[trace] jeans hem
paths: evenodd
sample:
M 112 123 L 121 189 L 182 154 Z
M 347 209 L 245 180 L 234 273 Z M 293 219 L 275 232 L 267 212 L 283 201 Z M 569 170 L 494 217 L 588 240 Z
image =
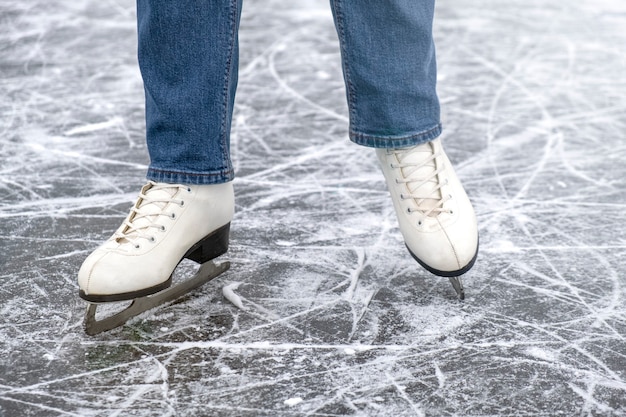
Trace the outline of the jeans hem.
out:
M 168 170 L 164 170 L 153 168 L 149 168 L 146 177 L 147 179 L 152 181 L 173 184 L 198 185 L 217 184 L 225 183 L 234 180 L 234 172 L 231 170 L 224 170 L 206 173 L 186 172 Z
M 442 134 L 442 125 L 440 123 L 429 129 L 417 133 L 400 136 L 381 136 L 365 134 L 357 132 L 350 131 L 349 136 L 351 141 L 359 145 L 376 148 L 398 148 L 414 146 L 434 140 Z

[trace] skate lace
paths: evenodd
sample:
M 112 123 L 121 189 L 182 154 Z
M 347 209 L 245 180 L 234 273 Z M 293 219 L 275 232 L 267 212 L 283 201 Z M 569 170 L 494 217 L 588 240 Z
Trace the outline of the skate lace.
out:
M 417 147 L 405 149 L 390 149 L 391 154 L 395 156 L 397 163 L 392 163 L 391 168 L 400 168 L 401 178 L 396 178 L 396 182 L 406 184 L 408 192 L 404 192 L 399 197 L 404 200 L 413 199 L 416 205 L 407 209 L 409 213 L 418 212 L 423 217 L 435 217 L 444 212 L 450 212 L 442 207 L 452 196 L 442 194 L 442 187 L 447 184 L 447 180 L 441 181 L 440 174 L 445 170 L 445 166 L 438 166 L 437 158 L 441 156 L 441 152 L 434 151 L 429 143 Z
M 161 184 L 150 181 L 147 185 L 143 187 L 136 203 L 122 225 L 114 235 L 113 237 L 119 244 L 132 244 L 136 247 L 139 247 L 139 241 L 143 239 L 154 243 L 156 239 L 152 232 L 155 230 L 165 231 L 165 226 L 157 221 L 162 217 L 166 217 L 171 219 L 175 219 L 175 213 L 166 211 L 171 204 L 175 204 L 180 206 L 184 205 L 184 200 L 173 198 L 183 190 L 188 190 L 188 186 L 177 184 Z

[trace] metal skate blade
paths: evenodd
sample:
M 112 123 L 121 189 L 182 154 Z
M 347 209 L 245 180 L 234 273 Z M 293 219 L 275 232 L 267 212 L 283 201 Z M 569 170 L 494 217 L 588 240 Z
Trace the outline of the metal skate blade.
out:
M 224 262 L 217 265 L 214 262 L 210 261 L 201 265 L 197 273 L 191 278 L 181 283 L 155 294 L 135 299 L 132 302 L 127 308 L 111 316 L 98 320 L 96 318 L 96 312 L 98 304 L 89 304 L 84 317 L 84 326 L 85 332 L 89 335 L 95 335 L 122 326 L 130 319 L 158 306 L 173 301 L 182 296 L 197 288 L 226 271 L 230 266 L 230 262 Z
M 456 276 L 458 277 L 449 277 L 449 279 L 453 287 L 456 292 L 458 297 L 460 300 L 464 300 L 465 296 L 464 289 L 461 277 Z

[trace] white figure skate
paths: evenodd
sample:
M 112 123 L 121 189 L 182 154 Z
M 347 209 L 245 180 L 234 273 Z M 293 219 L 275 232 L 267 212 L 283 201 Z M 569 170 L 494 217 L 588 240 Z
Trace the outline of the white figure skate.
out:
M 159 305 L 172 301 L 226 271 L 229 267 L 228 261 L 217 266 L 211 260 L 225 253 L 228 249 L 229 229 L 234 210 L 234 197 L 232 183 L 209 185 L 178 185 L 150 182 L 142 188 L 139 197 L 128 216 L 113 236 L 91 254 L 84 262 L 78 274 L 79 296 L 90 303 L 85 316 L 85 331 L 92 335 L 123 325 L 127 320 Z M 185 258 L 201 263 L 201 267 L 194 277 L 170 289 L 174 269 Z M 95 317 L 97 303 L 112 302 L 134 300 L 128 308 L 114 315 L 98 321 Z
M 410 253 L 418 263 L 433 274 L 449 278 L 459 298 L 464 299 L 464 290 L 460 276 L 468 271 L 474 264 L 478 251 L 478 235 L 476 218 L 473 208 L 442 147 L 440 139 L 436 139 L 430 142 L 409 148 L 376 150 L 393 202 L 398 219 L 401 232 Z

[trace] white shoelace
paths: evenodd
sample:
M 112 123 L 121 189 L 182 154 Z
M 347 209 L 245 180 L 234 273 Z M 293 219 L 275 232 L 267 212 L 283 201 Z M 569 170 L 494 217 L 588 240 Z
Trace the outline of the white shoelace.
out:
M 436 161 L 441 154 L 433 151 L 430 144 L 426 144 L 413 148 L 390 150 L 399 163 L 391 163 L 392 168 L 399 168 L 401 173 L 401 178 L 396 178 L 396 182 L 406 184 L 409 192 L 401 194 L 401 199 L 413 199 L 417 207 L 412 207 L 408 208 L 408 213 L 419 212 L 424 219 L 429 216 L 434 217 L 438 216 L 441 212 L 450 212 L 442 207 L 451 197 L 450 195 L 443 195 L 441 188 L 447 183 L 447 178 L 444 182 L 440 180 L 440 174 L 444 171 L 444 167 L 440 166 L 438 168 Z
M 176 184 L 161 184 L 150 181 L 149 187 L 144 187 L 130 213 L 119 230 L 113 237 L 118 243 L 126 244 L 128 243 L 133 244 L 137 249 L 139 246 L 139 240 L 144 239 L 150 242 L 154 242 L 157 238 L 151 233 L 154 229 L 164 231 L 166 227 L 158 222 L 159 217 L 167 217 L 171 219 L 175 219 L 175 213 L 166 211 L 171 204 L 184 205 L 184 200 L 173 198 L 183 190 L 188 190 L 188 186 Z

